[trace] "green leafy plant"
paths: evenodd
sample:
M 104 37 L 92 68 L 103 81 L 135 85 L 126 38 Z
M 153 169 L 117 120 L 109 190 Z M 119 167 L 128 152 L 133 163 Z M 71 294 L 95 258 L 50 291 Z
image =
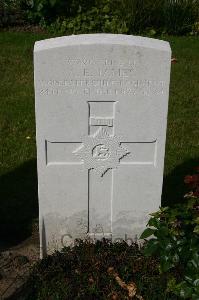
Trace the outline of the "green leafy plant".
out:
M 196 174 L 185 176 L 185 182 L 189 187 L 190 191 L 186 195 L 183 203 L 170 207 L 164 207 L 152 214 L 148 224 L 148 228 L 142 233 L 141 238 L 144 239 L 151 237 L 143 251 L 147 256 L 154 255 L 158 255 L 160 262 L 159 267 L 160 273 L 170 273 L 168 283 L 168 289 L 172 291 L 181 298 L 188 299 L 199 299 L 199 173 Z M 199 170 L 197 167 L 197 173 Z
M 112 4 L 111 0 L 104 0 L 96 4 L 96 6 L 92 6 L 86 11 L 79 8 L 78 12 L 75 16 L 67 17 L 69 18 L 64 17 L 60 17 L 54 22 L 49 25 L 46 22 L 46 29 L 52 33 L 68 34 L 72 34 L 91 33 L 98 32 L 121 33 L 127 33 L 128 29 L 126 25 L 125 20 L 121 19 L 117 13 L 116 10 L 112 9 Z

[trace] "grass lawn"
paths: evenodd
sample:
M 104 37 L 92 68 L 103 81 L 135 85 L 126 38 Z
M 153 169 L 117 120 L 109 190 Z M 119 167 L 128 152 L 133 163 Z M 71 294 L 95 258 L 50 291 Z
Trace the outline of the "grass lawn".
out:
M 38 212 L 37 205 L 36 155 L 35 136 L 34 100 L 33 79 L 33 46 L 35 41 L 49 37 L 45 34 L 24 33 L 14 32 L 0 32 L 0 125 L 0 234 L 4 238 L 8 237 L 23 238 L 30 233 L 32 220 L 36 217 Z M 198 137 L 199 133 L 199 106 L 198 102 L 199 88 L 199 39 L 196 37 L 165 37 L 170 42 L 173 54 L 177 59 L 177 63 L 172 65 L 169 108 L 167 139 L 165 166 L 165 174 L 163 194 L 163 204 L 170 204 L 180 199 L 184 191 L 183 180 L 184 175 L 188 174 L 199 162 L 199 141 Z

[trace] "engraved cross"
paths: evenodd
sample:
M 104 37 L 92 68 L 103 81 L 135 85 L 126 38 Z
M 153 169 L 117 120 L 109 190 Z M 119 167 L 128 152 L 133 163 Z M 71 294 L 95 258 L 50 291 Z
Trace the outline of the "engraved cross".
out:
M 114 202 L 114 172 L 117 167 L 121 167 L 125 165 L 155 165 L 156 155 L 156 141 L 146 142 L 132 142 L 126 141 L 121 137 L 114 136 L 115 108 L 117 102 L 109 101 L 88 102 L 89 115 L 88 118 L 88 136 L 83 137 L 81 142 L 76 143 L 70 142 L 58 142 L 46 141 L 46 164 L 64 164 L 75 165 L 83 164 L 88 171 L 88 217 L 87 234 L 90 236 L 96 235 L 108 237 L 112 235 L 112 214 Z

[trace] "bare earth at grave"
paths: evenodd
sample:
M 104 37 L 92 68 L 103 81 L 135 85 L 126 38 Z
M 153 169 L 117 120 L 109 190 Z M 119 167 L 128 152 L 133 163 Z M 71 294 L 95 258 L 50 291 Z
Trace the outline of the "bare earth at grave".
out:
M 35 230 L 30 238 L 29 238 L 16 246 L 4 248 L 3 245 L 0 249 L 0 299 L 6 299 L 12 297 L 13 294 L 20 290 L 29 275 L 30 271 L 32 267 L 39 259 L 39 238 L 38 231 Z

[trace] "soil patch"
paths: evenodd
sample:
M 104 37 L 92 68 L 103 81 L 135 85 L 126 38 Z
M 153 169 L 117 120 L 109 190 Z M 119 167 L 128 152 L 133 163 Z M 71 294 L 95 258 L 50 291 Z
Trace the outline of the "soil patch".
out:
M 38 232 L 34 232 L 32 236 L 23 242 L 16 246 L 12 247 L 5 247 L 5 245 L 1 245 L 0 254 L 0 299 L 3 300 L 8 299 L 12 299 L 12 295 L 17 293 L 17 291 L 20 291 L 27 279 L 30 273 L 32 267 L 39 259 L 39 237 Z

